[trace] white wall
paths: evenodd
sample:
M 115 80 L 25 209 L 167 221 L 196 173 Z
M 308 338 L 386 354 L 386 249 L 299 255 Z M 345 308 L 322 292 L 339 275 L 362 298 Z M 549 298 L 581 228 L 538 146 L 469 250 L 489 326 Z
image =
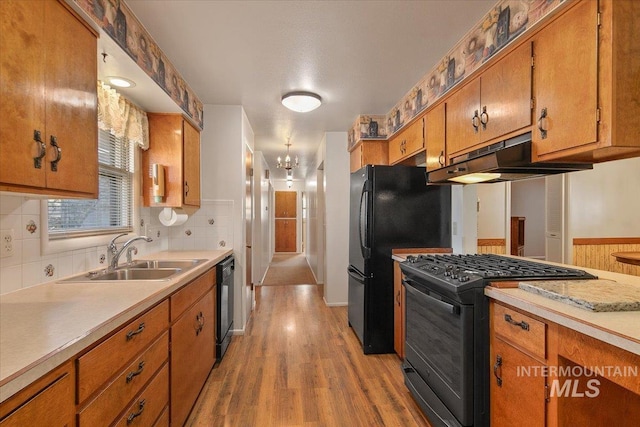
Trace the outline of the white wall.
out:
M 253 182 L 254 184 L 254 205 L 253 209 L 254 213 L 253 257 L 252 261 L 253 273 L 253 280 L 255 284 L 261 283 L 268 268 L 272 256 L 271 249 L 271 239 L 270 204 L 270 179 L 265 176 L 269 170 L 268 166 L 262 152 L 256 151 L 253 158 L 254 170 Z
M 524 256 L 533 257 L 531 256 L 541 257 L 545 256 L 545 178 L 536 178 L 519 181 L 515 181 L 511 183 L 511 212 L 510 216 L 516 216 L 525 217 L 525 239 Z M 508 241 L 507 250 L 508 252 L 510 245 Z
M 307 198 L 307 231 L 306 229 L 307 240 L 305 250 L 305 255 L 318 284 L 323 282 L 324 277 L 319 274 L 318 255 L 318 250 L 319 246 L 318 239 L 318 197 L 317 168 L 314 167 L 305 179 L 305 190 Z
M 477 200 L 479 204 L 479 209 L 477 213 L 477 226 L 478 230 L 477 235 L 477 239 L 504 239 L 506 236 L 506 229 L 505 225 L 507 220 L 506 203 L 506 183 L 500 182 L 491 184 L 476 184 Z
M 251 127 L 241 106 L 204 105 L 204 120 L 206 124 L 201 136 L 201 195 L 203 199 L 218 200 L 229 200 L 233 202 L 232 216 L 230 225 L 233 235 L 232 246 L 236 260 L 235 279 L 234 330 L 244 330 L 252 307 L 252 297 L 250 289 L 246 284 L 245 223 L 246 214 L 245 207 L 245 155 L 248 149 L 253 149 L 254 139 Z
M 323 141 L 325 153 L 324 168 L 325 192 L 326 250 L 325 254 L 326 272 L 324 283 L 325 301 L 327 305 L 346 305 L 348 301 L 348 276 L 347 272 L 349 255 L 348 250 L 349 220 L 350 186 L 350 173 L 349 154 L 345 148 L 347 144 L 347 132 L 327 132 Z
M 598 237 L 640 237 L 640 158 L 628 159 L 595 164 L 593 170 L 583 171 L 567 174 L 568 188 L 567 213 L 567 236 L 566 245 L 567 251 L 571 252 L 573 238 Z M 571 260 L 573 255 L 569 252 L 566 259 Z

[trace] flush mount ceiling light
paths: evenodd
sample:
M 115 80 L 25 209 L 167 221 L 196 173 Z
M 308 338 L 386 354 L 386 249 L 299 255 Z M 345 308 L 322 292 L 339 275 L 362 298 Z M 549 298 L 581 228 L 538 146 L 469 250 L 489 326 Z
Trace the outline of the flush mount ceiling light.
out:
M 285 94 L 282 98 L 281 101 L 283 105 L 293 111 L 300 112 L 309 112 L 319 107 L 322 101 L 320 96 L 311 92 L 297 91 Z
M 131 88 L 136 86 L 135 82 L 126 78 L 117 76 L 110 76 L 112 77 L 107 77 L 106 80 L 112 85 L 121 88 Z

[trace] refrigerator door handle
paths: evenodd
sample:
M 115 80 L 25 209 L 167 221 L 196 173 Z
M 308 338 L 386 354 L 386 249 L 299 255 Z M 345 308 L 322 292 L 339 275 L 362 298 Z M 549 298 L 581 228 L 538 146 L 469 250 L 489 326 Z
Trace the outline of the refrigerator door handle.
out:
M 359 233 L 361 252 L 364 258 L 370 258 L 370 248 L 367 241 L 368 233 L 368 226 L 363 227 L 363 223 L 369 224 L 368 200 L 364 197 L 370 190 L 368 185 L 369 181 L 367 179 L 363 184 L 360 200 L 359 215 Z M 364 211 L 364 217 L 363 214 L 363 209 Z
M 352 267 L 348 267 L 348 272 L 349 276 L 350 276 L 360 283 L 364 284 L 365 282 L 365 277 L 358 271 L 354 268 Z

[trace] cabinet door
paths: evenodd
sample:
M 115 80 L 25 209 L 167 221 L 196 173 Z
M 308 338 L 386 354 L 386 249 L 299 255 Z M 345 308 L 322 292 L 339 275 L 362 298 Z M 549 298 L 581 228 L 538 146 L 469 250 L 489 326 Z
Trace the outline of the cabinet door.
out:
M 275 198 L 275 210 L 276 208 L 275 217 L 278 218 L 296 218 L 296 201 L 297 193 L 294 191 L 276 191 Z
M 183 120 L 183 135 L 184 157 L 184 204 L 192 206 L 200 207 L 200 135 L 198 130 L 190 124 L 187 120 Z
M 490 413 L 491 419 L 490 426 L 495 427 L 527 426 L 536 427 L 545 426 L 545 377 L 541 375 L 542 365 L 534 359 L 511 346 L 499 339 L 492 337 L 491 350 L 491 358 L 492 370 L 490 380 Z M 523 371 L 524 368 L 530 368 L 527 372 Z
M 404 328 L 405 324 L 404 309 L 404 288 L 402 285 L 402 276 L 399 264 L 400 263 L 394 260 L 394 349 L 396 353 L 400 358 L 404 358 L 405 335 Z
M 41 131 L 41 140 L 45 140 L 44 77 L 44 5 L 43 1 L 2 0 L 0 4 L 0 87 L 0 183 L 23 185 L 40 188 L 45 186 L 45 174 L 46 160 L 42 160 L 40 168 L 34 167 L 34 158 L 39 154 L 39 145 L 34 140 L 34 130 Z
M 350 172 L 354 172 L 360 169 L 365 164 L 363 158 L 363 153 L 364 143 L 362 143 L 359 145 L 350 152 Z
M 491 140 L 531 125 L 532 73 L 531 56 L 531 43 L 526 43 L 521 45 L 481 75 L 481 109 L 480 113 L 481 123 L 481 142 Z
M 287 219 L 275 219 L 275 252 L 296 252 L 296 221 Z
M 193 406 L 215 361 L 215 341 L 214 290 L 206 294 L 179 319 L 175 322 L 171 329 L 171 425 L 176 426 L 183 425 Z
M 598 35 L 597 14 L 598 1 L 583 1 L 578 3 L 534 37 L 534 76 L 535 114 L 533 119 L 537 121 L 533 134 L 534 153 L 547 159 L 554 159 L 553 154 L 571 148 L 597 141 L 597 68 L 598 64 L 597 51 L 597 39 Z M 546 129 L 546 136 L 539 128 Z
M 416 154 L 424 148 L 424 121 L 423 118 L 414 122 L 389 141 L 389 164 L 395 164 L 407 158 Z
M 184 173 L 182 124 L 184 120 L 181 115 L 156 113 L 148 114 L 150 147 L 142 153 L 143 197 L 144 206 L 182 207 L 183 202 L 183 179 Z M 165 195 L 162 203 L 154 203 L 152 190 L 153 182 L 151 172 L 153 163 L 162 164 L 165 168 Z
M 452 95 L 446 102 L 446 123 L 447 155 L 448 157 L 468 148 L 472 147 L 480 142 L 479 124 L 480 104 L 480 79 L 476 78 Z M 479 116 L 475 119 L 475 127 L 473 121 L 475 116 Z
M 445 118 L 446 104 L 442 103 L 426 113 L 425 118 L 425 135 L 426 157 L 426 169 L 429 171 L 443 167 L 446 163 L 445 140 Z
M 97 198 L 98 190 L 97 109 L 96 81 L 97 71 L 97 41 L 95 36 L 73 15 L 63 5 L 56 1 L 47 1 L 45 11 L 46 42 L 45 47 L 46 89 L 46 138 L 47 150 L 46 173 L 46 184 L 48 188 L 93 194 Z M 55 162 L 57 150 L 53 145 L 54 137 L 60 150 L 59 161 Z

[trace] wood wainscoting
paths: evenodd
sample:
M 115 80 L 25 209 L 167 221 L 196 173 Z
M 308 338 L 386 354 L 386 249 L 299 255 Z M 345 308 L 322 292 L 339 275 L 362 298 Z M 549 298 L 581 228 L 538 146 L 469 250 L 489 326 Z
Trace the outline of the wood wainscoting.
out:
M 640 266 L 633 265 L 619 262 L 611 254 L 617 252 L 640 252 L 640 237 L 627 237 L 623 238 L 573 238 L 573 264 L 580 267 L 592 268 L 602 270 L 626 274 L 640 276 Z
M 477 254 L 493 254 L 502 255 L 506 254 L 506 239 L 478 239 L 477 244 Z

